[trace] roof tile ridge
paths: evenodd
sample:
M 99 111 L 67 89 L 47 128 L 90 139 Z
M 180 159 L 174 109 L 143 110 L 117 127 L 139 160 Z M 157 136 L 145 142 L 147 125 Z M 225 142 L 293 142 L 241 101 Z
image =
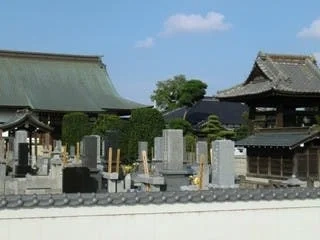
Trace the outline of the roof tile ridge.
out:
M 217 95 L 215 95 L 216 98 L 219 94 L 224 93 L 228 91 L 228 92 L 240 87 L 246 84 L 242 83 L 240 83 L 234 86 L 230 87 L 229 88 L 218 91 L 217 90 Z
M 289 80 L 289 76 L 288 76 L 280 70 L 280 68 L 274 64 L 273 60 L 272 59 L 269 55 L 265 55 L 267 56 L 265 58 L 268 63 L 275 69 L 276 73 L 274 71 L 273 74 L 275 75 L 275 79 L 274 79 L 275 81 L 273 85 L 276 89 L 280 84 L 283 79 L 284 81 Z
M 319 67 L 312 62 L 310 58 L 306 58 L 305 61 L 306 65 L 312 69 L 319 79 L 320 79 L 320 71 Z
M 266 59 L 266 55 L 262 55 L 260 52 L 256 60 L 257 67 L 258 66 L 262 71 L 271 81 L 275 81 L 277 78 L 276 74 L 267 66 L 264 63 L 264 62 Z

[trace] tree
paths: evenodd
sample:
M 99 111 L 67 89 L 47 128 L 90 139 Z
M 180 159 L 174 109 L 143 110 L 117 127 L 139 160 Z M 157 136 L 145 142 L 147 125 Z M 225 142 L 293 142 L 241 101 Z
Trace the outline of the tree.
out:
M 186 151 L 189 152 L 195 152 L 196 146 L 196 138 L 195 136 L 191 134 L 187 134 L 184 138 L 185 138 L 186 146 Z
M 244 112 L 242 116 L 243 120 L 243 124 L 237 129 L 235 129 L 235 139 L 238 140 L 242 139 L 250 135 L 253 131 L 253 125 L 249 118 L 249 116 L 248 112 Z
M 234 136 L 234 132 L 226 129 L 222 127 L 221 123 L 219 120 L 218 116 L 214 115 L 210 115 L 208 118 L 207 122 L 204 125 L 201 130 L 202 133 L 206 136 L 209 143 L 215 140 L 226 138 L 227 139 L 232 139 Z
M 106 136 L 105 135 L 108 130 L 119 130 L 119 128 L 121 128 L 122 121 L 119 117 L 119 116 L 111 114 L 99 114 L 97 119 L 93 126 L 92 133 L 95 134 L 102 136 Z
M 132 110 L 131 118 L 128 126 L 127 127 L 127 135 L 128 133 L 127 142 L 127 158 L 131 161 L 135 161 L 138 156 L 138 141 L 147 141 L 149 148 L 149 153 L 151 153 L 151 148 L 153 144 L 154 138 L 161 135 L 162 131 L 165 127 L 165 123 L 162 114 L 158 110 L 149 108 L 143 108 L 139 109 Z
M 206 93 L 207 84 L 199 80 L 189 80 L 181 87 L 179 99 L 178 104 L 180 106 L 185 106 L 186 108 L 183 119 L 185 119 L 190 107 L 194 106 L 193 105 L 204 97 Z
M 157 108 L 161 111 L 170 111 L 177 108 L 185 106 L 190 107 L 198 101 L 203 98 L 206 93 L 207 84 L 199 80 L 191 79 L 188 81 L 184 75 L 176 75 L 173 79 L 169 79 L 165 81 L 161 81 L 157 82 L 157 88 L 153 91 L 153 95 L 151 95 L 151 100 L 155 102 Z
M 169 129 L 182 129 L 184 135 L 191 134 L 193 133 L 192 125 L 187 121 L 183 119 L 173 119 L 169 121 L 167 127 Z
M 72 145 L 76 145 L 77 142 L 81 141 L 81 140 L 85 135 L 89 135 L 91 132 L 91 126 L 89 121 L 89 117 L 84 113 L 80 112 L 75 112 L 73 113 L 65 114 L 62 121 L 62 140 L 65 144 Z
M 154 101 L 157 107 L 160 111 L 170 111 L 174 109 L 179 107 L 179 105 L 178 105 L 181 88 L 187 81 L 185 76 L 183 75 L 177 75 L 172 78 L 174 79 L 170 79 L 163 81 L 158 81 L 156 85 L 156 90 L 154 90 L 152 95 L 151 96 L 151 100 Z

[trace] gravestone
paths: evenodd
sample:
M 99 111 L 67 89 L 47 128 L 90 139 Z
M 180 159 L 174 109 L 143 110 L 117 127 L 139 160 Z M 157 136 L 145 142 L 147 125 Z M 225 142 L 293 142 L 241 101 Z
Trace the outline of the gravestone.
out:
M 124 179 L 125 189 L 127 191 L 129 191 L 131 188 L 131 174 L 127 174 Z
M 101 145 L 101 156 L 106 156 L 105 145 L 105 140 L 102 140 Z
M 28 132 L 24 130 L 19 130 L 15 132 L 14 147 L 14 159 L 18 159 L 19 147 L 19 143 L 27 143 Z
M 97 151 L 96 149 L 97 155 L 97 162 L 100 162 L 100 158 L 101 146 L 101 139 L 99 135 L 90 135 L 96 138 L 97 140 L 95 141 L 97 141 L 96 145 Z
M 208 145 L 206 141 L 198 141 L 196 144 L 196 161 L 199 165 L 200 161 L 202 155 L 203 156 L 205 160 L 204 163 L 206 166 L 208 163 Z
M 15 169 L 15 173 L 16 177 L 24 177 L 29 170 L 28 161 L 29 163 L 29 148 L 28 143 L 19 143 L 18 148 L 18 163 Z
M 106 156 L 108 156 L 108 150 L 110 147 L 114 150 L 117 150 L 115 149 L 119 148 L 119 132 L 115 130 L 110 130 L 106 132 L 104 140 L 104 144 L 105 152 Z
M 83 140 L 83 155 L 82 166 L 91 169 L 96 169 L 97 167 L 97 161 L 98 151 L 97 153 L 98 147 L 97 149 L 98 140 L 96 136 L 84 136 L 82 142 Z
M 70 157 L 73 158 L 75 157 L 75 146 L 71 145 L 70 148 Z
M 220 187 L 230 187 L 234 186 L 235 175 L 234 162 L 234 142 L 230 140 L 217 140 L 213 142 L 212 143 L 213 158 L 212 171 L 212 184 L 217 186 Z
M 55 146 L 54 150 L 60 152 L 62 151 L 62 141 L 60 140 L 56 140 L 55 142 Z
M 0 164 L 5 162 L 5 140 L 1 138 L 0 141 Z
M 109 157 L 109 148 L 112 148 L 112 165 L 113 167 L 116 157 L 117 153 L 117 149 L 120 147 L 119 138 L 119 131 L 114 130 L 110 130 L 106 132 L 104 140 L 104 147 L 105 151 L 104 160 L 107 161 L 108 161 Z
M 159 161 L 163 161 L 164 157 L 164 150 L 163 141 L 163 137 L 155 137 L 154 140 L 154 160 Z
M 163 132 L 164 154 L 165 169 L 172 170 L 182 170 L 183 168 L 183 131 L 180 129 L 164 129 Z
M 6 169 L 6 164 L 2 162 L 2 164 L 0 161 L 0 195 L 4 195 L 5 193 L 5 185 Z
M 38 175 L 45 176 L 47 176 L 49 172 L 49 159 L 45 157 L 41 157 L 43 158 L 38 159 L 37 164 L 38 170 L 39 168 L 38 172 Z

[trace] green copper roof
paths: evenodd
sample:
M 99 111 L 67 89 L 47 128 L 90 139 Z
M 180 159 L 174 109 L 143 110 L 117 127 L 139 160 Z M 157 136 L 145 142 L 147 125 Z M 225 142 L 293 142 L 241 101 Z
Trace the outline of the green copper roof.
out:
M 260 52 L 257 57 L 253 68 L 247 80 L 243 83 L 226 90 L 218 92 L 217 98 L 224 99 L 229 99 L 246 96 L 255 95 L 263 93 L 271 92 L 287 94 L 297 94 L 320 95 L 320 70 L 317 65 L 315 60 L 312 56 L 298 55 L 290 55 L 268 54 Z
M 67 112 L 72 111 L 97 112 L 107 110 L 129 110 L 146 106 L 125 99 L 120 96 L 115 89 L 109 77 L 106 69 L 99 56 L 87 56 L 35 53 L 4 51 L 0 51 L 0 107 L 15 107 L 19 108 L 28 107 L 34 110 L 45 111 L 63 111 Z

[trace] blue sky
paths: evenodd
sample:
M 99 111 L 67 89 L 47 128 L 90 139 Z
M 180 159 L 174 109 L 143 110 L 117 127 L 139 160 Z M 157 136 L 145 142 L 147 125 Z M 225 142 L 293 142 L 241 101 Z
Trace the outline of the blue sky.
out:
M 48 52 L 104 55 L 103 59 L 115 87 L 122 96 L 142 103 L 151 104 L 150 97 L 157 81 L 166 79 L 178 74 L 184 74 L 189 78 L 200 79 L 208 84 L 207 95 L 213 95 L 218 91 L 244 81 L 250 71 L 258 51 L 279 53 L 306 54 L 315 54 L 320 59 L 320 0 L 281 0 L 258 1 L 254 0 L 170 0 L 155 1 L 147 0 L 46 0 L 11 0 L 2 2 L 0 9 L 0 24 L 1 32 L 0 49 Z

